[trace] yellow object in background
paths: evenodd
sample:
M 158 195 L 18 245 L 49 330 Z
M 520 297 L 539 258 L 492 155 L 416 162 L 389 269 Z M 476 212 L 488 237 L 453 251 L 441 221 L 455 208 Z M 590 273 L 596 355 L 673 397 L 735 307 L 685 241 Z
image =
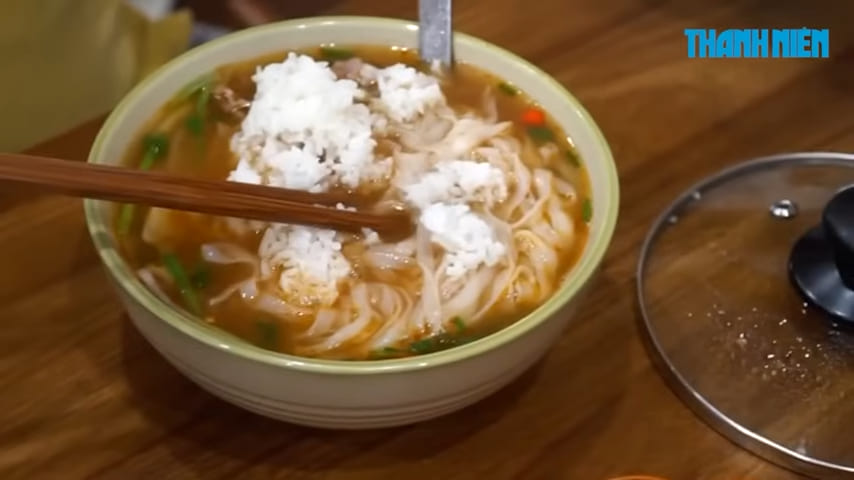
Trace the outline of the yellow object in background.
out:
M 1 151 L 18 151 L 56 135 L 109 111 L 125 93 L 151 71 L 188 48 L 192 22 L 190 12 L 176 12 L 158 20 L 152 20 L 122 0 L 3 0 L 0 4 L 0 142 Z

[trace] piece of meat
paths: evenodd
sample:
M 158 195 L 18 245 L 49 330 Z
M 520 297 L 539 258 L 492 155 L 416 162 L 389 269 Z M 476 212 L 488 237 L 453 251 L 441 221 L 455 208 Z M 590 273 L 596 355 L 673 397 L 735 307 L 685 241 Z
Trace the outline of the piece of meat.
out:
M 338 61 L 334 62 L 330 67 L 339 79 L 350 79 L 359 82 L 361 78 L 360 72 L 362 68 L 363 64 L 362 60 L 358 58 L 350 58 L 352 59 Z
M 251 103 L 250 101 L 239 97 L 234 91 L 227 87 L 222 85 L 217 85 L 213 91 L 213 97 L 220 109 L 226 113 L 234 116 L 241 121 L 246 115 Z

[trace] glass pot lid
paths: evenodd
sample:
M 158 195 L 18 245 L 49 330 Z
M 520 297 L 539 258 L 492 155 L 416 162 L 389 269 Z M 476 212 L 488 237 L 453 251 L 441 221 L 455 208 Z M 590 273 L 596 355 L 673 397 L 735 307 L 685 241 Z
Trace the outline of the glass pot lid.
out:
M 767 157 L 736 166 L 708 178 L 680 196 L 654 224 L 645 241 L 638 266 L 637 289 L 644 331 L 651 356 L 676 392 L 702 418 L 733 441 L 777 464 L 819 478 L 851 478 L 854 473 L 854 284 L 854 154 L 806 153 Z

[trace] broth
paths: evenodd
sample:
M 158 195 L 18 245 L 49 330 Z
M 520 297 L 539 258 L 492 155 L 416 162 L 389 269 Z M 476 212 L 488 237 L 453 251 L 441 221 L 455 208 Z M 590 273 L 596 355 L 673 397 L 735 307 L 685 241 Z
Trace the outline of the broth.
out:
M 155 292 L 208 322 L 262 348 L 296 355 L 349 360 L 392 358 L 433 352 L 465 343 L 503 328 L 530 313 L 555 292 L 586 246 L 591 209 L 587 173 L 566 135 L 525 93 L 470 65 L 460 64 L 451 75 L 441 78 L 441 88 L 454 126 L 471 116 L 483 126 L 509 121 L 510 128 L 476 145 L 462 160 L 497 164 L 518 157 L 526 170 L 501 170 L 508 179 L 506 199 L 487 208 L 471 201 L 472 211 L 509 228 L 506 253 L 496 265 L 482 264 L 459 279 L 434 266 L 440 314 L 427 309 L 428 276 L 421 253 L 406 254 L 389 253 L 394 247 L 368 243 L 368 235 L 341 240 L 341 252 L 350 265 L 349 274 L 337 283 L 337 298 L 326 304 L 280 286 L 288 263 L 265 268 L 259 252 L 268 230 L 264 224 L 240 223 L 249 228 L 234 228 L 234 220 L 183 212 L 121 206 L 115 212 L 120 251 Z M 124 158 L 124 164 L 201 177 L 225 180 L 239 163 L 233 138 L 242 130 L 244 104 L 234 99 L 252 100 L 257 90 L 252 78 L 260 66 L 283 62 L 288 54 L 282 53 L 221 67 L 168 102 L 145 127 Z M 361 61 L 382 68 L 401 63 L 425 71 L 412 50 L 360 46 L 346 49 L 314 48 L 299 52 L 316 58 L 341 57 L 332 65 L 338 72 Z M 393 173 L 358 187 L 376 190 L 381 197 L 401 200 L 400 188 L 392 187 L 397 174 L 405 168 L 404 158 L 427 151 L 405 147 L 406 141 L 392 131 L 374 135 L 376 156 L 393 156 Z M 450 255 L 432 242 L 428 263 L 447 264 Z M 334 339 L 355 322 L 362 322 L 359 330 L 339 342 Z M 394 257 L 395 266 L 381 269 L 373 259 Z M 502 206 L 518 197 L 521 203 L 502 217 Z M 479 280 L 481 292 L 458 293 Z M 244 261 L 210 261 L 225 253 Z M 515 195 L 523 189 L 524 171 L 529 175 L 525 196 Z M 457 160 L 424 153 L 432 161 Z M 474 311 L 481 312 L 467 317 L 452 311 Z M 476 119 L 498 116 L 492 123 Z M 507 285 L 500 291 L 495 286 L 503 280 Z M 548 189 L 548 195 L 537 196 L 540 189 Z M 523 221 L 528 211 L 534 220 Z M 364 90 L 380 88 L 369 84 Z

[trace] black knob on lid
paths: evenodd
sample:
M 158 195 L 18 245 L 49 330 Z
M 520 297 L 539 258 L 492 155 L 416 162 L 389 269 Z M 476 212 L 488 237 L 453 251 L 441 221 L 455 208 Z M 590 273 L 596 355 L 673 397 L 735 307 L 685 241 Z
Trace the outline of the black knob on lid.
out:
M 795 244 L 790 253 L 789 272 L 791 280 L 807 302 L 825 312 L 838 321 L 854 328 L 854 184 L 838 191 L 825 207 L 822 218 L 822 224 L 809 230 Z

